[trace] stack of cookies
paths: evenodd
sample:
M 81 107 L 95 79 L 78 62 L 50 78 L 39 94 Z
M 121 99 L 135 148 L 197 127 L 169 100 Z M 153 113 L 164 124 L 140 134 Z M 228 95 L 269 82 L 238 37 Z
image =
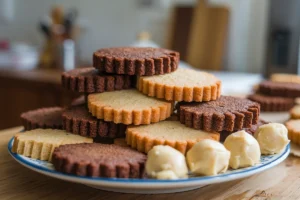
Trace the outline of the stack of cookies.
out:
M 16 134 L 13 151 L 33 158 L 52 161 L 56 170 L 66 173 L 70 173 L 82 176 L 92 176 L 130 178 L 140 178 L 144 176 L 144 167 L 148 152 L 156 145 L 169 145 L 184 154 L 196 143 L 204 139 L 219 141 L 235 131 L 244 130 L 253 134 L 258 126 L 265 123 L 259 120 L 260 106 L 251 100 L 227 96 L 221 96 L 221 81 L 211 74 L 203 72 L 178 68 L 179 60 L 179 52 L 157 48 L 140 48 L 128 47 L 126 48 L 110 48 L 97 50 L 93 56 L 93 67 L 76 69 L 62 74 L 62 85 L 67 89 L 84 94 L 85 98 L 77 100 L 67 108 L 56 107 L 39 109 L 25 113 L 21 115 L 26 132 Z M 116 144 L 95 143 L 106 138 L 114 139 Z M 22 138 L 22 142 L 16 142 L 18 138 Z M 72 134 L 78 138 L 69 138 Z
M 277 75 L 275 80 L 281 80 L 279 81 L 275 81 L 269 80 L 261 82 L 258 86 L 256 93 L 248 96 L 248 99 L 259 103 L 262 111 L 273 112 L 278 112 L 289 111 L 294 105 L 296 97 L 300 97 L 300 83 L 290 82 L 289 83 L 287 79 L 284 83 L 282 77 L 281 79 L 279 75 Z

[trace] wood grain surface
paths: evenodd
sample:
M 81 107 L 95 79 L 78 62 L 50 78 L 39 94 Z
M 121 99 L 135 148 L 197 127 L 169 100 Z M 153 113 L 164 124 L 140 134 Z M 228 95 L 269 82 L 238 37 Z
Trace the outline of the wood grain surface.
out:
M 290 156 L 281 164 L 269 170 L 245 179 L 207 186 L 196 190 L 180 193 L 153 195 L 129 194 L 123 194 L 103 191 L 87 187 L 83 185 L 71 183 L 50 178 L 32 171 L 20 165 L 9 156 L 7 149 L 7 144 L 13 135 L 22 129 L 22 127 L 15 127 L 17 128 L 8 129 L 0 131 L 0 199 L 26 199 L 30 200 L 39 199 L 82 199 L 86 200 L 95 199 L 120 199 L 124 200 L 145 199 L 162 199 L 166 200 L 171 199 L 201 199 L 205 200 L 212 199 L 238 200 L 249 199 L 254 200 L 277 199 L 300 199 L 300 158 Z

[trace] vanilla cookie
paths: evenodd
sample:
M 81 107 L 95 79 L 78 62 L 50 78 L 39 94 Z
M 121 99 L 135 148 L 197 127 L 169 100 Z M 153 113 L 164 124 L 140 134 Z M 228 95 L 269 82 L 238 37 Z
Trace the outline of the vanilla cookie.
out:
M 152 76 L 138 77 L 137 86 L 138 90 L 145 94 L 149 96 L 172 101 L 182 101 L 189 102 L 193 101 L 198 102 L 215 100 L 219 98 L 221 93 L 221 81 L 211 74 L 204 72 L 196 71 L 188 69 L 182 69 L 180 68 L 174 72 L 168 74 Z
M 285 125 L 288 130 L 288 137 L 291 142 L 295 144 L 300 145 L 300 119 L 292 119 L 288 121 L 287 121 Z
M 210 139 L 214 140 L 219 141 L 220 137 L 219 133 L 215 132 L 207 132 L 186 127 L 186 126 L 177 121 L 164 121 L 150 125 L 134 126 L 128 126 L 126 134 L 126 140 L 127 144 L 133 148 L 139 150 L 137 151 L 148 153 L 154 146 L 159 145 L 168 145 L 176 149 L 184 154 L 196 143 L 204 139 Z
M 290 111 L 290 115 L 292 119 L 300 119 L 300 105 L 297 105 L 293 107 Z
M 99 119 L 104 119 L 104 121 L 111 121 L 117 124 L 120 123 L 128 125 L 132 124 L 136 125 L 153 123 L 164 120 L 171 115 L 173 106 L 171 102 L 169 102 L 148 97 L 140 93 L 137 90 L 132 89 L 128 90 L 123 90 L 103 93 L 91 94 L 88 97 L 88 107 L 93 116 L 97 117 Z
M 46 160 L 51 161 L 52 154 L 55 148 L 61 145 L 65 144 L 88 143 L 92 143 L 93 141 L 92 139 L 72 134 L 70 134 L 63 130 L 47 129 L 34 129 L 34 130 L 18 133 L 14 137 L 14 141 L 12 149 L 12 152 L 20 154 L 24 156 L 34 158 L 32 159 Z
M 296 83 L 300 84 L 300 76 L 293 74 L 292 74 L 276 73 L 271 75 L 270 80 L 274 82 L 283 82 L 292 83 Z

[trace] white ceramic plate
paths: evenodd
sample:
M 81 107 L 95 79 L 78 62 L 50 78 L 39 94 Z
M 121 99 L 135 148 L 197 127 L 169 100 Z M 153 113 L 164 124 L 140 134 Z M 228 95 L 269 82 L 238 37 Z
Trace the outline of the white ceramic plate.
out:
M 236 170 L 230 170 L 225 173 L 214 176 L 192 177 L 187 179 L 173 180 L 136 179 L 108 178 L 100 178 L 82 177 L 60 173 L 54 170 L 53 165 L 49 162 L 31 159 L 11 152 L 11 148 L 14 140 L 12 138 L 8 144 L 8 150 L 11 156 L 18 162 L 24 166 L 32 170 L 45 175 L 62 180 L 84 184 L 99 189 L 117 192 L 130 193 L 156 194 L 159 193 L 169 193 L 186 191 L 196 189 L 206 185 L 230 181 L 250 176 L 275 166 L 282 162 L 289 154 L 290 150 L 290 146 L 287 146 L 285 150 L 282 153 L 274 155 L 261 157 L 261 163 L 255 166 Z

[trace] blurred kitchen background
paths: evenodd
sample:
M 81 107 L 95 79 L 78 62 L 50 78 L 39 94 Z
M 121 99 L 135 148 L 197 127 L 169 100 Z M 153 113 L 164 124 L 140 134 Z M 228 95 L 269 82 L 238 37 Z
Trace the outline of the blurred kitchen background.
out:
M 160 0 L 6 0 L 0 0 L 0 125 L 0 129 L 21 125 L 19 118 L 20 113 L 32 109 L 48 106 L 65 106 L 80 94 L 73 94 L 60 87 L 60 77 L 61 71 L 92 65 L 92 53 L 99 48 L 118 46 L 157 46 L 176 50 L 181 53 L 182 67 L 192 67 L 212 71 L 227 71 L 227 79 L 233 80 L 232 73 L 251 73 L 255 80 L 275 72 L 298 73 L 299 42 L 300 28 L 300 1 L 295 0 Z M 245 83 L 250 74 L 240 74 Z

